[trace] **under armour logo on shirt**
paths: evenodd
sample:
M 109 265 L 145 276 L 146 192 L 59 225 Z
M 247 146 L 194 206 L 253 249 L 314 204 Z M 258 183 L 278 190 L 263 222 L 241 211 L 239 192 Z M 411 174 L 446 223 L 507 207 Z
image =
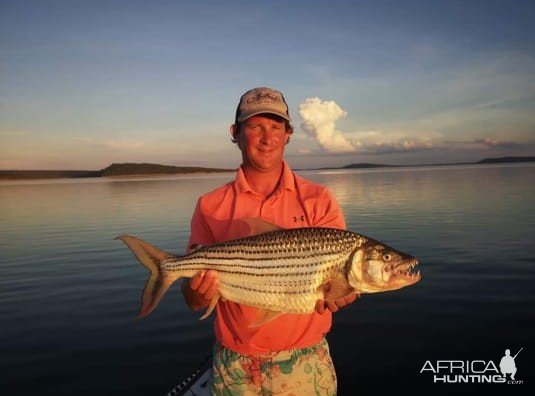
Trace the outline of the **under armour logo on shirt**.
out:
M 299 221 L 304 222 L 305 220 L 305 219 L 304 215 L 302 215 L 299 217 L 294 216 L 293 219 L 294 223 L 297 223 Z

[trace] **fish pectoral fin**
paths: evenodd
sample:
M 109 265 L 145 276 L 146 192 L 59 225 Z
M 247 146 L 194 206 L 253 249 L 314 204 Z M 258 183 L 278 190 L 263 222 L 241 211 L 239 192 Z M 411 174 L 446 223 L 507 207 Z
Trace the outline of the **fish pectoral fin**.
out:
M 221 294 L 216 294 L 211 300 L 208 307 L 205 312 L 200 318 L 199 320 L 202 320 L 206 318 L 212 313 L 216 306 L 221 296 L 219 295 Z
M 204 245 L 200 244 L 193 244 L 189 246 L 188 253 L 190 253 L 200 249 L 204 247 Z
M 268 323 L 274 320 L 283 314 L 283 312 L 270 310 L 266 309 L 258 309 L 257 313 L 256 320 L 250 323 L 248 326 L 250 328 L 258 327 Z
M 341 277 L 334 278 L 327 281 L 319 287 L 322 288 L 324 296 L 324 300 L 329 301 L 334 301 L 345 297 L 355 292 L 354 290 L 350 285 L 344 277 L 340 276 Z
M 248 236 L 252 236 L 261 234 L 272 231 L 278 231 L 283 229 L 281 227 L 258 218 L 245 218 L 238 220 L 244 223 L 249 227 L 249 231 Z

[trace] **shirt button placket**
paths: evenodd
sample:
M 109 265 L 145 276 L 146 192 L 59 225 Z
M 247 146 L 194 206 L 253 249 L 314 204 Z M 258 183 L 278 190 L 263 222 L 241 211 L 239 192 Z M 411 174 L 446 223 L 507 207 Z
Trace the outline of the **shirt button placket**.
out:
M 260 212 L 261 214 L 261 218 L 266 221 L 273 223 L 275 222 L 275 216 L 273 208 L 273 204 L 272 199 L 268 199 L 262 203 Z

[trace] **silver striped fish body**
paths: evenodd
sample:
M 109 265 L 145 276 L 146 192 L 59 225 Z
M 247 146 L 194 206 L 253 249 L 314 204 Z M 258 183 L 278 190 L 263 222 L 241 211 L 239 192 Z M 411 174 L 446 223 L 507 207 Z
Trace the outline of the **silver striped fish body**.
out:
M 276 231 L 199 248 L 186 256 L 170 256 L 162 261 L 161 268 L 164 275 L 174 278 L 193 277 L 199 270 L 217 270 L 219 282 L 219 293 L 226 299 L 242 304 L 275 311 L 300 314 L 313 312 L 317 300 L 323 298 L 322 285 L 329 280 L 341 276 L 346 277 L 346 264 L 364 238 L 350 231 L 327 228 L 300 228 Z
M 216 270 L 218 278 L 218 292 L 211 300 L 206 312 L 201 319 L 207 317 L 215 307 L 220 297 L 245 305 L 261 308 L 263 313 L 258 319 L 258 325 L 274 318 L 273 314 L 282 312 L 301 314 L 313 312 L 317 300 L 336 301 L 353 293 L 373 293 L 399 289 L 416 283 L 421 279 L 417 259 L 375 240 L 349 231 L 327 228 L 304 228 L 272 231 L 263 233 L 262 229 L 271 225 L 248 221 L 256 235 L 200 248 L 184 256 L 171 255 L 136 237 L 125 235 L 117 237 L 129 247 L 140 262 L 150 273 L 142 295 L 142 303 L 138 317 L 145 317 L 155 309 L 171 285 L 179 278 L 192 277 L 202 270 Z M 257 233 L 254 228 L 259 226 L 261 231 Z

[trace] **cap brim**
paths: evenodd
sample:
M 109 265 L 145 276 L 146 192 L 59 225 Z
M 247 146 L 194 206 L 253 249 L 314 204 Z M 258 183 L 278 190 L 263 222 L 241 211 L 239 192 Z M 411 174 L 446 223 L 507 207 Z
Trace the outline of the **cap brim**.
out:
M 238 118 L 238 122 L 242 122 L 254 116 L 262 114 L 272 114 L 280 117 L 288 121 L 291 121 L 290 117 L 286 114 L 274 111 L 264 110 L 256 112 L 255 112 L 248 114 L 241 114 Z

